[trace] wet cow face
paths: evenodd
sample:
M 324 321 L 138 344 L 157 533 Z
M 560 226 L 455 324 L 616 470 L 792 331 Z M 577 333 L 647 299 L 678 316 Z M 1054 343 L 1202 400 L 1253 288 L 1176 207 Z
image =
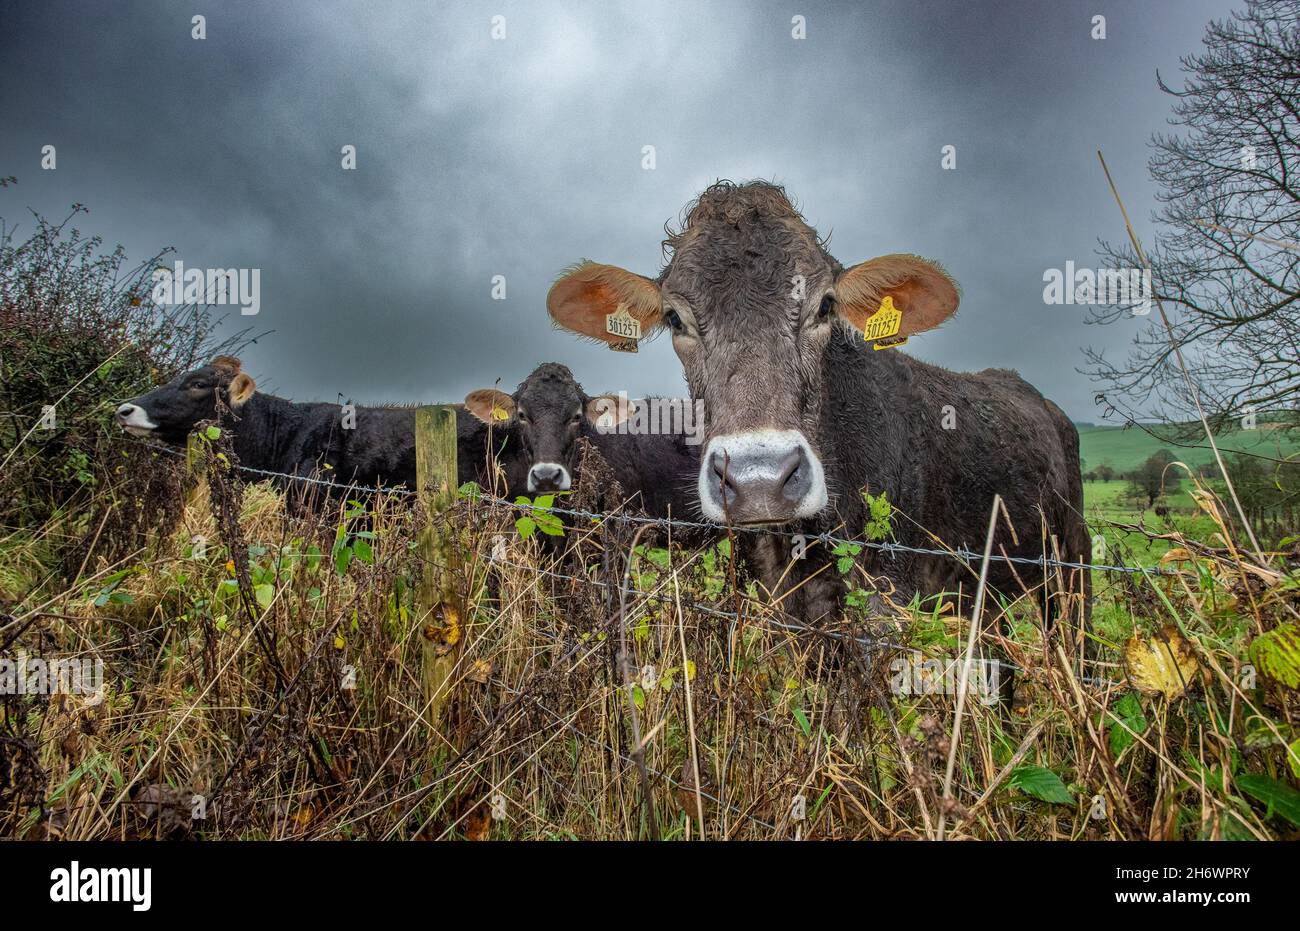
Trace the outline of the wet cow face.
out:
M 537 368 L 519 387 L 513 396 L 494 389 L 482 389 L 470 393 L 465 400 L 467 409 L 486 423 L 513 430 L 519 440 L 528 470 L 527 487 L 529 492 L 550 492 L 567 490 L 571 487 L 577 447 L 575 442 L 587 426 L 612 427 L 629 414 L 627 407 L 620 408 L 617 398 L 609 396 L 588 397 L 566 366 L 548 362 Z
M 901 315 L 899 339 L 935 327 L 956 312 L 957 288 L 937 265 L 910 255 L 886 255 L 846 269 L 831 256 L 779 187 L 759 182 L 738 186 L 723 181 L 708 189 L 688 211 L 684 229 L 667 240 L 673 258 L 656 281 L 612 266 L 583 262 L 556 282 L 547 299 L 553 321 L 582 335 L 608 341 L 604 317 L 621 309 L 639 320 L 644 334 L 668 327 L 694 397 L 703 400 L 708 423 L 698 483 L 702 513 L 711 520 L 739 523 L 782 523 L 814 515 L 827 505 L 826 483 L 817 439 L 823 431 L 821 404 L 825 350 L 831 338 L 857 337 L 887 296 Z M 846 323 L 854 332 L 835 334 Z
M 216 399 L 218 392 L 226 392 L 226 401 L 232 409 L 242 406 L 255 392 L 255 382 L 251 377 L 240 372 L 240 360 L 229 356 L 219 356 L 209 364 L 181 375 L 165 385 L 119 406 L 115 416 L 119 425 L 132 435 L 155 436 L 169 443 L 182 444 L 196 424 L 216 417 Z

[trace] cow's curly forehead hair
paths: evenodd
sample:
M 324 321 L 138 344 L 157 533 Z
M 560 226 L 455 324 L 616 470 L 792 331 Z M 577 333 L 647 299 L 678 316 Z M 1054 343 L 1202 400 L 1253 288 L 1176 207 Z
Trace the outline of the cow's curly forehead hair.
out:
M 529 387 L 536 388 L 545 385 L 552 387 L 556 385 L 573 384 L 581 394 L 581 389 L 569 368 L 561 363 L 548 362 L 537 367 L 518 387 L 517 391 L 522 392 Z
M 712 184 L 684 208 L 677 230 L 667 223 L 662 245 L 666 261 L 705 228 L 724 226 L 739 227 L 771 224 L 774 220 L 780 226 L 802 227 L 811 232 L 818 248 L 824 248 L 826 242 L 809 225 L 782 185 L 760 180 L 737 184 L 726 179 Z
M 241 361 L 236 357 L 228 355 L 218 355 L 209 364 L 220 373 L 227 373 L 232 376 L 239 373 L 242 367 Z

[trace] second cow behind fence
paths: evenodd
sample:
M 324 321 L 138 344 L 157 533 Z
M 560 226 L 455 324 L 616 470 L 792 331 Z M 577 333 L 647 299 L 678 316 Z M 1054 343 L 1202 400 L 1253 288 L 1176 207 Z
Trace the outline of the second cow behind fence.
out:
M 229 434 L 240 466 L 280 476 L 278 482 L 296 499 L 316 485 L 293 480 L 309 479 L 345 489 L 354 486 L 415 488 L 415 411 L 413 407 L 365 407 L 318 402 L 297 402 L 259 392 L 237 357 L 222 356 L 116 408 L 116 421 L 128 432 L 182 447 L 198 424 L 213 421 Z M 459 481 L 494 488 L 492 458 L 500 466 L 509 496 L 568 490 L 577 479 L 579 440 L 586 439 L 602 457 L 623 491 L 618 502 L 656 517 L 690 518 L 696 514 L 695 481 L 699 453 L 688 435 L 601 432 L 615 429 L 635 408 L 630 401 L 609 396 L 588 397 L 566 366 L 546 362 L 527 377 L 512 396 L 490 388 L 471 393 L 457 411 Z
M 212 420 L 231 435 L 234 452 L 243 468 L 276 474 L 291 498 L 299 499 L 315 485 L 293 479 L 310 479 L 345 488 L 352 486 L 415 488 L 415 409 L 401 406 L 356 406 L 317 402 L 296 402 L 257 391 L 254 379 L 243 371 L 239 358 L 218 355 L 214 360 L 116 408 L 116 422 L 131 434 L 156 438 L 174 446 L 183 446 L 197 425 Z M 474 480 L 489 488 L 488 445 L 499 451 L 508 483 L 523 479 L 509 455 L 506 431 L 493 431 L 458 405 L 458 468 L 463 481 Z
M 636 432 L 625 429 L 639 402 L 611 395 L 588 396 L 566 366 L 546 362 L 531 373 L 511 395 L 496 389 L 479 389 L 465 398 L 465 407 L 483 422 L 509 431 L 514 462 L 507 472 L 524 473 L 524 489 L 529 495 L 570 490 L 578 482 L 580 440 L 585 439 L 602 456 L 622 490 L 622 502 L 653 517 L 690 519 L 698 515 L 696 486 L 699 458 L 698 448 L 686 432 Z

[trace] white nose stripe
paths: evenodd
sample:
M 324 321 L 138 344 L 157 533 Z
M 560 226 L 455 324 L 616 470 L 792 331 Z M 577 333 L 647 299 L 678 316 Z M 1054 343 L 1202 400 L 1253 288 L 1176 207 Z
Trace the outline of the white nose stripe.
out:
M 124 427 L 142 430 L 152 430 L 157 429 L 158 425 L 150 419 L 145 410 L 137 405 L 125 404 L 118 408 L 116 416 L 119 423 Z
M 823 465 L 801 431 L 764 429 L 714 437 L 707 445 L 701 457 L 698 478 L 698 491 L 702 514 L 709 520 L 722 523 L 728 518 L 722 506 L 710 492 L 712 485 L 711 471 L 713 454 L 725 455 L 739 464 L 739 471 L 735 471 L 728 465 L 729 476 L 741 482 L 780 481 L 782 473 L 777 463 L 796 450 L 802 450 L 812 474 L 809 491 L 794 509 L 793 518 L 812 517 L 825 507 L 828 499 Z
M 559 475 L 557 485 L 559 490 L 568 490 L 572 482 L 568 471 L 562 464 L 545 462 L 538 462 L 529 470 L 527 483 L 529 492 L 537 490 L 537 469 L 552 470 L 558 469 Z

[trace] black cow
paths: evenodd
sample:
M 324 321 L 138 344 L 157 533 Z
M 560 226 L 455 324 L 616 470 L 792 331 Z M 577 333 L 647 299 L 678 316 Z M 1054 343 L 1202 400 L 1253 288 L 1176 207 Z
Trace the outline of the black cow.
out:
M 896 509 L 893 531 L 902 545 L 982 549 L 994 494 L 1002 495 L 1019 538 L 999 527 L 994 552 L 1033 558 L 1052 553 L 1052 535 L 1065 558 L 1079 560 L 1088 551 L 1076 430 L 1059 408 L 1011 371 L 956 374 L 880 346 L 938 326 L 957 311 L 958 289 L 938 266 L 913 256 L 889 255 L 844 268 L 776 184 L 718 182 L 689 207 L 683 227 L 665 241 L 672 258 L 655 279 L 583 261 L 558 279 L 547 299 L 553 321 L 588 338 L 612 342 L 605 320 L 615 313 L 631 314 L 646 335 L 668 327 L 693 396 L 705 401 L 709 429 L 697 479 L 701 511 L 713 521 L 772 526 L 809 535 L 841 527 L 846 535 L 859 536 L 868 518 L 861 492 L 885 493 Z M 886 556 L 869 553 L 868 569 L 891 580 L 903 598 L 976 587 L 971 572 L 954 559 L 902 553 Z M 786 580 L 789 607 L 814 621 L 837 610 L 842 584 L 823 547 L 813 547 Z M 742 534 L 763 578 L 772 589 L 793 552 L 789 537 Z M 992 584 L 1010 595 L 1049 581 L 1040 568 L 993 562 L 989 573 Z
M 486 424 L 493 424 L 510 431 L 511 440 L 518 443 L 518 459 L 507 472 L 527 475 L 524 484 L 530 494 L 568 490 L 577 482 L 578 438 L 586 438 L 606 461 L 623 490 L 625 502 L 651 516 L 687 519 L 699 513 L 695 501 L 695 484 L 700 456 L 685 423 L 681 432 L 657 433 L 639 432 L 637 413 L 659 406 L 656 398 L 633 402 L 612 395 L 588 396 L 566 366 L 546 362 L 529 375 L 511 396 L 496 389 L 481 389 L 468 394 L 464 406 Z
M 130 434 L 155 437 L 173 445 L 183 445 L 196 424 L 216 418 L 218 395 L 228 409 L 220 425 L 233 436 L 233 448 L 242 466 L 294 476 L 311 477 L 343 485 L 415 487 L 415 409 L 408 407 L 356 407 L 349 410 L 335 403 L 297 402 L 257 392 L 254 380 L 242 371 L 239 359 L 221 355 L 207 365 L 181 375 L 164 385 L 119 406 L 116 421 Z M 458 467 L 462 481 L 473 479 L 488 486 L 488 427 L 457 405 Z M 499 448 L 509 440 L 498 430 L 492 445 Z M 502 456 L 508 477 L 511 473 L 511 456 Z

